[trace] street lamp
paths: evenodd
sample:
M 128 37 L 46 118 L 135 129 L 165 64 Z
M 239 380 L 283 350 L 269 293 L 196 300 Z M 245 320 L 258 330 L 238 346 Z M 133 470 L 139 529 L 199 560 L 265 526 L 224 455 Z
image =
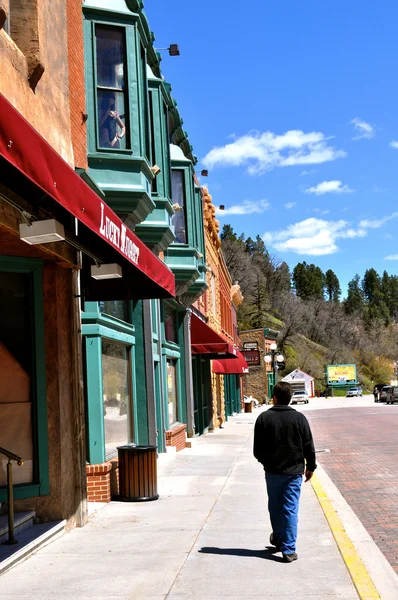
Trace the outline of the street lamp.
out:
M 277 383 L 276 379 L 277 363 L 284 362 L 284 357 L 277 349 L 277 344 L 274 342 L 270 344 L 270 351 L 265 354 L 264 359 L 265 362 L 272 365 L 273 378 L 272 397 L 273 395 L 273 390 L 276 383 Z

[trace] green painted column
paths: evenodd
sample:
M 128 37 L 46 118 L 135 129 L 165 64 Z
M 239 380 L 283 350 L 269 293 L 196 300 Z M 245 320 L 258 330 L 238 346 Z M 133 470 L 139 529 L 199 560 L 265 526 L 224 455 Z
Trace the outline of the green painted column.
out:
M 146 375 L 145 352 L 145 342 L 146 344 L 145 334 L 143 308 L 143 300 L 133 301 L 132 309 L 133 317 L 133 322 L 135 329 L 135 357 L 134 386 L 136 395 L 135 400 L 135 424 L 134 422 L 135 433 L 134 438 L 136 443 L 140 445 L 145 445 L 149 443 L 148 426 L 147 386 Z M 148 343 L 152 342 L 150 337 Z
M 105 457 L 104 416 L 102 399 L 103 395 L 102 386 L 102 340 L 101 336 L 85 336 L 86 362 L 86 374 L 87 416 L 87 437 L 88 461 L 92 464 L 97 464 L 105 461 Z

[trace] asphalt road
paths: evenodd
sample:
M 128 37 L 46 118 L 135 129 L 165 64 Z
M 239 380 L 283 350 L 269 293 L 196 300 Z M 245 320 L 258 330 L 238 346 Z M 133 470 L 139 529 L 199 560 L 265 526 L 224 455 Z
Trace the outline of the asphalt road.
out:
M 398 574 L 398 404 L 392 405 L 374 403 L 373 396 L 366 396 L 362 398 L 347 398 L 311 399 L 309 405 L 294 406 L 299 410 L 305 413 L 310 422 L 318 455 L 318 460 L 363 524 L 394 569 Z

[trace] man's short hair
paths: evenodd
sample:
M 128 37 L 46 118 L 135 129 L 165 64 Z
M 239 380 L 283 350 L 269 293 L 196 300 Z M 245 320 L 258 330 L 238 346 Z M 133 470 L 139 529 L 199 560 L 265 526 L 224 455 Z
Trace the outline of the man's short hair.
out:
M 274 396 L 276 396 L 277 401 L 279 405 L 288 405 L 290 402 L 292 396 L 292 392 L 290 384 L 286 382 L 280 382 L 275 385 L 274 390 Z

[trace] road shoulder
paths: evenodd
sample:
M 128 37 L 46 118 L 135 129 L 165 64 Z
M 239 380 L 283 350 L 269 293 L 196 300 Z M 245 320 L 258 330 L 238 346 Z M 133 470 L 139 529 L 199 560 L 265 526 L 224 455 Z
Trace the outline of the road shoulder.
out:
M 319 466 L 316 472 L 319 484 L 317 490 L 316 481 L 313 486 L 323 509 L 319 494 L 323 490 L 335 513 L 337 518 L 330 526 L 348 569 L 361 598 L 380 598 L 384 600 L 396 600 L 398 596 L 398 577 L 392 567 L 367 531 L 323 468 Z M 340 536 L 341 544 L 332 529 L 337 526 L 339 520 L 347 537 L 364 568 L 361 569 L 355 557 L 346 555 L 350 547 L 344 545 L 344 538 Z M 373 582 L 375 590 L 377 590 L 377 596 L 368 581 Z M 368 595 L 363 595 L 365 589 L 368 589 Z

